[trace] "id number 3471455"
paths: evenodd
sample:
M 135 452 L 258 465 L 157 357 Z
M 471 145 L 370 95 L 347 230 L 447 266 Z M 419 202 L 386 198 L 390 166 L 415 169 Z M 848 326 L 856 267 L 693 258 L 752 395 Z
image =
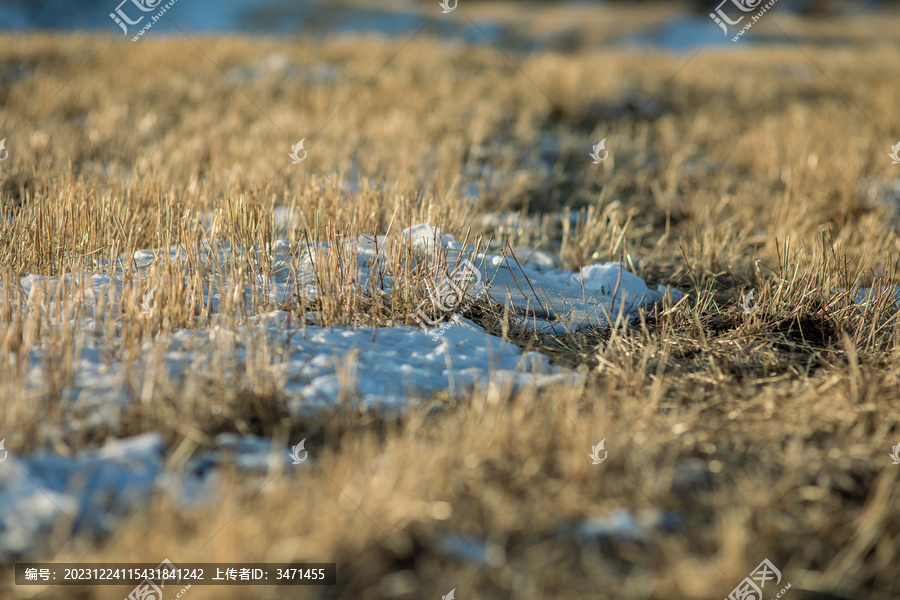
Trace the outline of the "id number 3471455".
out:
M 311 569 L 288 568 L 284 569 L 276 569 L 276 579 L 295 579 L 304 580 L 302 579 L 312 580 L 325 579 L 325 573 L 323 568 Z

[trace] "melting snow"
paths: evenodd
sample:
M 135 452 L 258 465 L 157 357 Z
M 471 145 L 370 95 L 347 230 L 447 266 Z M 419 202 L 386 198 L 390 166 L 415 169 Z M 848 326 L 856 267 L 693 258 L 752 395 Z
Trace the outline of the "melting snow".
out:
M 208 244 L 198 257 L 208 271 L 203 293 L 214 314 L 227 295 L 239 300 L 238 289 L 219 274 L 219 265 L 230 259 L 230 252 L 254 253 L 258 259 L 271 261 L 271 276 L 244 292 L 251 314 L 247 322 L 228 332 L 222 326 L 180 331 L 144 342 L 143 353 L 127 365 L 119 358 L 106 359 L 101 355 L 105 318 L 93 315 L 95 306 L 113 304 L 123 293 L 123 273 L 119 270 L 112 276 L 88 273 L 67 277 L 66 290 L 83 309 L 66 315 L 77 331 L 76 375 L 66 396 L 93 410 L 117 403 L 127 405 L 129 395 L 147 374 L 164 367 L 176 379 L 228 346 L 241 364 L 246 362 L 247 349 L 240 340 L 260 330 L 270 346 L 290 349 L 273 368 L 294 412 L 334 405 L 344 393 L 371 405 L 401 405 L 412 396 L 427 396 L 444 389 L 457 396 L 493 379 L 514 386 L 542 384 L 571 376 L 550 367 L 546 357 L 533 353 L 524 355 L 517 347 L 485 333 L 481 327 L 457 315 L 437 329 L 401 326 L 382 328 L 296 326 L 287 313 L 250 301 L 255 293 L 273 301 L 291 298 L 299 286 L 307 296 L 316 297 L 315 259 L 327 252 L 356 253 L 357 284 L 363 290 L 376 283 L 388 292 L 392 284 L 390 274 L 382 277 L 379 251 L 398 240 L 361 236 L 355 247 L 336 249 L 322 243 L 310 246 L 294 278 L 286 264 L 292 251 L 288 242 L 277 240 L 266 254 L 255 249 L 233 249 L 226 243 Z M 621 314 L 629 317 L 639 308 L 660 300 L 666 289 L 651 290 L 641 279 L 612 262 L 586 266 L 577 273 L 558 269 L 545 253 L 533 253 L 533 260 L 521 265 L 512 257 L 478 251 L 425 223 L 403 231 L 404 240 L 434 257 L 442 254 L 448 266 L 468 261 L 483 283 L 466 291 L 487 291 L 491 299 L 518 312 L 525 327 L 564 335 L 582 324 L 603 324 Z M 31 351 L 24 379 L 25 388 L 37 395 L 46 390 L 48 355 L 39 345 Z M 28 275 L 18 282 L 28 299 L 23 310 L 34 310 L 39 287 L 47 298 L 61 282 L 56 278 Z M 153 269 L 160 261 L 185 259 L 185 251 L 177 247 L 162 251 L 140 250 L 130 257 L 139 269 Z M 145 310 L 152 311 L 158 299 L 153 289 L 144 299 Z M 86 419 L 95 423 L 104 420 L 104 412 L 91 412 Z M 46 301 L 47 310 L 56 310 L 56 303 Z M 353 389 L 341 389 L 344 380 Z
M 58 278 L 27 275 L 18 281 L 22 311 L 61 311 L 51 322 L 74 328 L 73 375 L 55 401 L 72 415 L 66 426 L 74 430 L 113 427 L 126 407 L 153 397 L 147 391 L 162 370 L 174 382 L 196 376 L 220 381 L 247 372 L 258 348 L 284 350 L 267 355 L 268 374 L 291 414 L 298 416 L 333 408 L 348 397 L 369 406 L 402 410 L 411 399 L 444 392 L 456 398 L 491 385 L 511 390 L 552 384 L 581 385 L 583 376 L 550 365 L 547 356 L 520 349 L 456 314 L 439 329 L 402 326 L 379 328 L 312 325 L 250 298 L 261 295 L 275 302 L 300 293 L 316 297 L 315 259 L 338 250 L 359 273 L 354 283 L 364 290 L 376 282 L 388 293 L 393 285 L 390 274 L 382 275 L 381 248 L 401 241 L 362 235 L 354 247 L 335 248 L 321 242 L 305 247 L 295 277 L 288 266 L 295 248 L 281 239 L 265 250 L 234 248 L 223 242 L 206 243 L 198 256 L 205 270 L 204 301 L 213 310 L 211 322 L 195 330 L 178 330 L 143 341 L 142 351 L 134 358 L 104 351 L 107 338 L 119 335 L 116 305 L 125 290 L 123 269 L 99 263 L 96 270 Z M 180 503 L 207 502 L 220 462 L 230 455 L 238 467 L 250 471 L 270 468 L 273 463 L 269 440 L 219 436 L 215 452 L 189 460 L 184 472 L 172 473 L 164 469 L 162 439 L 153 433 L 110 442 L 101 450 L 65 456 L 43 452 L 24 457 L 13 453 L 0 467 L 0 493 L 5 499 L 0 519 L 0 561 L 34 550 L 65 513 L 79 530 L 101 534 L 114 530 L 128 511 L 159 487 L 175 492 Z M 606 323 L 606 315 L 629 314 L 660 299 L 664 290 L 651 290 L 637 277 L 614 263 L 594 264 L 576 273 L 559 269 L 554 255 L 525 248 L 516 249 L 518 258 L 478 250 L 427 224 L 404 230 L 403 238 L 438 262 L 439 255 L 449 266 L 470 260 L 484 285 L 471 287 L 522 315 L 522 319 L 543 330 L 565 333 L 584 323 Z M 21 383 L 37 414 L 58 358 L 38 340 L 23 361 Z M 220 267 L 235 253 L 269 267 L 270 277 L 256 280 L 256 288 L 242 291 L 224 278 Z M 141 250 L 126 259 L 144 275 L 163 261 L 185 261 L 186 250 L 175 247 L 161 250 Z M 242 324 L 216 326 L 216 313 L 226 299 L 239 299 L 245 293 L 249 315 Z M 73 300 L 77 311 L 49 301 L 58 291 Z M 154 290 L 144 298 L 144 309 L 152 312 L 159 299 Z M 455 541 L 449 551 L 468 554 L 471 548 Z M 8 392 L 15 382 L 3 382 L 0 389 Z M 283 211 L 276 216 L 285 223 L 291 216 Z M 228 369 L 212 365 L 225 358 Z M 9 292 L 0 285 L 0 297 Z
M 215 438 L 215 448 L 201 456 L 191 459 L 178 471 L 164 472 L 164 442 L 158 433 L 150 432 L 130 438 L 110 440 L 99 450 L 81 452 L 74 456 L 61 456 L 45 452 L 20 457 L 11 453 L 0 466 L 0 495 L 4 500 L 0 518 L 0 563 L 8 562 L 42 548 L 59 520 L 78 533 L 96 536 L 113 533 L 136 508 L 149 502 L 153 492 L 164 492 L 179 505 L 210 504 L 216 502 L 219 479 L 218 468 L 226 462 L 240 470 L 244 481 L 249 479 L 260 487 L 274 472 L 308 468 L 315 460 L 311 457 L 299 465 L 293 465 L 287 452 L 273 448 L 270 441 L 252 436 L 221 434 Z
M 558 269 L 546 253 L 535 253 L 530 263 L 523 264 L 514 256 L 479 252 L 471 245 L 464 245 L 427 223 L 404 230 L 403 236 L 413 244 L 432 252 L 439 251 L 445 252 L 447 265 L 456 265 L 467 259 L 477 267 L 483 280 L 490 284 L 489 295 L 499 303 L 511 305 L 515 311 L 524 316 L 537 317 L 573 326 L 585 324 L 606 324 L 609 318 L 614 320 L 621 311 L 627 316 L 662 299 L 667 290 L 662 287 L 653 291 L 638 277 L 624 270 L 619 263 L 600 263 L 584 267 L 577 273 Z M 669 290 L 675 300 L 682 296 L 678 291 Z

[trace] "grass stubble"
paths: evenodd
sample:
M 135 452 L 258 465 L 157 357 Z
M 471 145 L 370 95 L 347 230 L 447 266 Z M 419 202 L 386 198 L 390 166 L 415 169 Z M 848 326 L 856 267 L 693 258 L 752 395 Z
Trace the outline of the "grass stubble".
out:
M 540 52 L 510 60 L 490 46 L 450 46 L 421 35 L 398 53 L 403 42 L 373 38 L 328 40 L 320 44 L 232 39 L 147 39 L 133 45 L 98 36 L 0 36 L 0 122 L 13 158 L 0 166 L 0 412 L 10 453 L 49 448 L 67 454 L 148 430 L 164 434 L 172 469 L 223 432 L 262 434 L 282 448 L 304 437 L 316 463 L 297 472 L 268 472 L 262 479 L 226 472 L 216 506 L 179 510 L 164 495 L 147 500 L 115 535 L 93 540 L 62 520 L 41 560 L 96 562 L 336 562 L 340 585 L 290 589 L 297 598 L 437 598 L 456 587 L 459 598 L 722 598 L 765 557 L 781 569 L 793 598 L 897 598 L 900 590 L 894 567 L 900 555 L 898 472 L 887 455 L 898 439 L 900 350 L 892 297 L 887 294 L 854 305 L 856 287 L 897 284 L 898 232 L 889 226 L 893 209 L 860 186 L 897 177 L 886 154 L 899 125 L 900 79 L 887 76 L 900 57 L 896 42 L 865 47 L 745 48 L 729 53 L 704 52 L 693 58 L 616 50 Z M 465 314 L 492 332 L 588 376 L 583 386 L 509 391 L 498 384 L 459 402 L 444 394 L 417 400 L 401 416 L 370 412 L 355 399 L 352 357 L 337 357 L 348 383 L 339 410 L 301 418 L 288 415 L 278 348 L 253 334 L 195 352 L 198 363 L 179 379 L 153 367 L 173 333 L 251 324 L 250 313 L 284 309 L 304 324 L 376 326 L 412 323 L 428 274 L 398 232 L 417 222 L 432 222 L 459 239 L 553 251 L 567 268 L 620 259 L 651 285 L 671 284 L 689 295 L 608 327 L 555 336 L 528 333 L 495 296 L 475 303 Z M 384 262 L 400 283 L 390 295 L 352 285 L 354 264 L 337 251 L 316 256 L 317 298 L 257 299 L 252 309 L 227 300 L 213 312 L 202 293 L 211 284 L 238 291 L 271 272 L 276 206 L 296 215 L 288 233 L 292 269 L 316 239 L 350 251 L 362 234 L 387 235 Z M 86 345 L 133 366 L 132 400 L 112 426 L 92 427 L 66 393 Z M 683 522 L 643 543 L 605 539 L 579 541 L 565 532 L 579 520 L 620 509 L 676 512 Z M 79 282 L 23 297 L 15 282 L 25 274 L 60 276 L 98 267 L 124 269 L 122 296 L 95 299 L 94 331 L 83 330 Z M 484 566 L 442 553 L 439 539 L 450 532 L 489 542 L 491 558 Z M 8 597 L 119 598 L 120 586 L 34 590 L 2 584 Z M 193 587 L 191 598 L 277 598 L 284 587 Z M 123 259 L 143 248 L 182 247 L 184 260 L 157 259 L 149 270 Z M 46 376 L 41 396 L 24 389 L 28 360 L 40 348 Z M 239 76 L 277 51 L 290 60 L 294 70 Z M 202 262 L 199 248 L 227 241 L 236 250 L 222 265 Z M 605 136 L 612 159 L 591 166 L 587 149 Z M 304 135 L 309 158 L 291 166 L 286 150 Z M 609 460 L 592 466 L 586 454 L 604 438 Z M 739 301 L 752 288 L 756 307 L 746 315 Z M 465 197 L 468 176 L 480 187 L 477 202 Z M 315 64 L 333 68 L 327 79 L 313 77 Z

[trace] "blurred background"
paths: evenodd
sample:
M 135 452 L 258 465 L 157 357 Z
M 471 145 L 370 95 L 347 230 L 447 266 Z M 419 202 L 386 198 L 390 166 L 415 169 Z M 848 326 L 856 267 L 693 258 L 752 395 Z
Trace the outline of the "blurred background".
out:
M 178 0 L 167 15 L 185 32 L 212 34 L 226 33 L 277 36 L 301 35 L 310 37 L 361 34 L 392 36 L 410 35 L 426 25 L 430 35 L 472 43 L 494 43 L 517 50 L 576 50 L 599 46 L 646 46 L 673 51 L 687 51 L 701 46 L 732 45 L 708 17 L 719 1 L 660 2 L 593 0 L 543 2 L 534 0 L 509 1 L 459 0 L 467 9 L 442 16 L 437 0 L 385 0 L 378 2 L 306 0 Z M 121 32 L 109 17 L 122 0 L 84 0 L 76 5 L 66 0 L 0 0 L 0 31 L 21 31 L 38 29 L 103 32 L 117 35 Z M 808 20 L 839 19 L 855 15 L 900 11 L 900 0 L 779 0 L 774 10 Z M 776 43 L 791 43 L 760 28 L 741 41 Z M 166 19 L 154 25 L 153 35 L 177 32 L 175 24 Z M 847 41 L 839 33 L 819 42 L 833 44 Z

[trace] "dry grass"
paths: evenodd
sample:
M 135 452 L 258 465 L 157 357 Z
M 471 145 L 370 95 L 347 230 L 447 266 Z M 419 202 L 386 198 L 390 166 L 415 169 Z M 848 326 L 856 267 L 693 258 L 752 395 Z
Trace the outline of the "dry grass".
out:
M 781 568 L 795 598 L 897 598 L 900 588 L 893 567 L 900 556 L 898 472 L 886 455 L 898 439 L 900 357 L 896 318 L 887 295 L 861 308 L 852 303 L 855 286 L 897 284 L 898 233 L 887 226 L 892 208 L 871 203 L 863 182 L 897 177 L 886 154 L 899 127 L 896 42 L 866 48 L 743 48 L 737 52 L 675 57 L 609 50 L 516 57 L 518 67 L 491 47 L 465 48 L 431 41 L 337 40 L 320 45 L 210 38 L 118 43 L 101 37 L 0 36 L 0 130 L 13 157 L 0 167 L 0 265 L 0 397 L 7 447 L 12 453 L 46 446 L 69 453 L 106 439 L 155 429 L 167 436 L 174 464 L 223 430 L 272 436 L 279 443 L 303 434 L 318 463 L 300 475 L 273 474 L 261 492 L 240 477 L 226 478 L 218 507 L 181 512 L 157 498 L 115 536 L 97 541 L 59 531 L 51 553 L 34 559 L 94 561 L 336 561 L 340 586 L 290 591 L 298 598 L 436 598 L 455 587 L 459 598 L 722 598 L 765 556 Z M 433 222 L 456 236 L 553 250 L 568 268 L 622 257 L 649 283 L 675 285 L 690 297 L 617 326 L 556 338 L 517 331 L 500 306 L 482 301 L 468 316 L 589 376 L 585 388 L 517 393 L 495 388 L 461 403 L 434 396 L 397 419 L 368 413 L 348 399 L 338 413 L 301 420 L 286 417 L 275 371 L 279 350 L 248 338 L 246 364 L 238 365 L 226 348 L 211 358 L 229 381 L 206 368 L 181 381 L 160 377 L 111 430 L 70 429 L 76 410 L 60 402 L 86 334 L 69 319 L 80 310 L 72 300 L 31 298 L 25 311 L 10 284 L 26 273 L 57 275 L 108 264 L 139 249 L 182 245 L 184 261 L 159 261 L 146 279 L 131 265 L 122 299 L 98 299 L 99 330 L 110 356 L 133 362 L 147 337 L 248 322 L 243 307 L 226 304 L 217 312 L 202 304 L 202 287 L 219 277 L 223 286 L 239 286 L 269 271 L 276 205 L 296 210 L 291 244 L 321 239 L 351 245 L 363 232 L 394 235 L 412 223 Z M 262 297 L 254 310 L 317 311 L 321 324 L 406 322 L 422 291 L 418 278 L 386 298 L 352 289 L 335 252 L 320 264 L 321 298 L 268 307 Z M 557 532 L 560 525 L 622 509 L 661 508 L 684 516 L 683 526 L 646 543 L 576 542 Z M 482 568 L 441 555 L 435 541 L 446 531 L 490 541 L 501 552 Z M 23 390 L 22 361 L 39 345 L 47 349 L 51 376 L 40 420 Z M 254 64 L 279 51 L 299 65 L 297 72 L 242 79 L 234 69 Z M 193 588 L 190 598 L 282 598 L 281 588 Z M 212 270 L 201 264 L 197 250 L 204 241 L 253 249 Z M 461 173 L 487 173 L 479 203 L 466 201 Z M 414 273 L 415 257 L 400 243 L 387 258 L 394 271 Z M 519 213 L 517 227 L 487 225 L 481 216 L 500 209 Z M 613 159 L 592 168 L 586 150 L 604 136 Z M 549 172 L 538 171 L 542 136 L 558 141 Z M 309 158 L 291 166 L 286 150 L 304 136 Z M 610 459 L 592 467 L 585 455 L 603 437 Z M 119 586 L 80 590 L 79 598 L 119 598 Z M 318 82 L 307 66 L 334 65 L 336 78 Z M 758 309 L 745 316 L 737 302 L 752 287 Z M 148 315 L 140 305 L 149 289 L 157 289 L 158 309 Z M 359 191 L 341 191 L 337 182 L 359 176 Z M 76 597 L 64 589 L 43 591 L 40 598 Z M 32 588 L 6 588 L 3 594 L 24 598 Z M 560 209 L 583 211 L 574 227 Z M 694 476 L 673 478 L 687 464 Z

